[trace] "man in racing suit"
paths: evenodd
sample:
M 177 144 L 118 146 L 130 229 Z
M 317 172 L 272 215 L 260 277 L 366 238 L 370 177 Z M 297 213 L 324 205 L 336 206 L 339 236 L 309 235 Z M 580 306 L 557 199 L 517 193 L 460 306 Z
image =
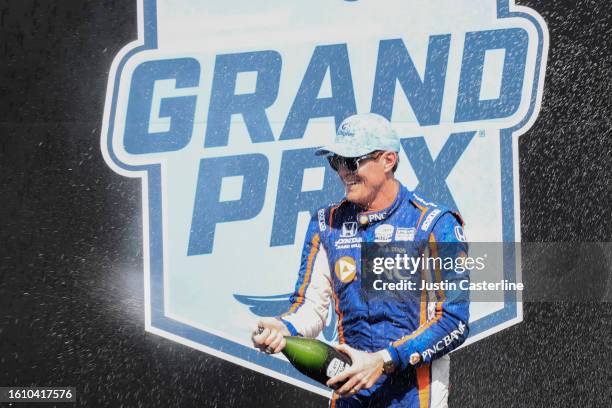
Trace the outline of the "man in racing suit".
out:
M 362 244 L 370 242 L 402 243 L 412 257 L 424 255 L 443 258 L 466 256 L 467 250 L 460 215 L 421 198 L 409 191 L 394 178 L 400 144 L 396 133 L 385 118 L 374 114 L 349 116 L 339 127 L 334 144 L 321 148 L 317 154 L 326 154 L 331 165 L 338 173 L 346 188 L 346 198 L 339 203 L 318 210 L 310 221 L 303 250 L 299 275 L 288 312 L 277 318 L 265 318 L 258 323 L 265 331 L 252 337 L 255 345 L 272 353 L 281 351 L 285 344 L 283 335 L 317 336 L 325 325 L 329 303 L 333 296 L 338 322 L 339 349 L 349 355 L 353 363 L 350 368 L 329 380 L 328 385 L 342 384 L 334 394 L 331 403 L 331 407 L 430 407 L 447 406 L 449 359 L 446 353 L 459 346 L 468 335 L 469 295 L 464 289 L 420 291 L 416 302 L 393 291 L 374 298 L 367 296 L 362 285 Z M 456 282 L 469 279 L 466 272 L 459 273 L 439 265 L 419 270 L 421 279 L 439 282 Z

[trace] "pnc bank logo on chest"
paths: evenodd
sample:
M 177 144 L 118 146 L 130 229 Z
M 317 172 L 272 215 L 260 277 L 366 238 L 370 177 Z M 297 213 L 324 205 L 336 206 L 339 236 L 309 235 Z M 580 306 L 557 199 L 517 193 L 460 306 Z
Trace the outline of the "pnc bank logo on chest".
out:
M 266 1 L 255 8 L 241 0 L 138 0 L 138 39 L 126 45 L 115 57 L 109 74 L 101 141 L 103 158 L 118 174 L 141 179 L 145 288 L 145 326 L 146 330 L 327 396 L 330 390 L 293 371 L 285 360 L 260 355 L 250 345 L 249 327 L 258 316 L 277 316 L 287 311 L 302 257 L 312 256 L 313 268 L 327 266 L 321 239 L 330 232 L 333 214 L 315 211 L 343 198 L 345 188 L 323 158 L 313 154 L 317 147 L 330 142 L 343 119 L 355 113 L 373 112 L 389 118 L 400 136 L 401 148 L 397 178 L 418 195 L 417 205 L 437 204 L 458 210 L 466 222 L 466 232 L 474 242 L 516 242 L 520 240 L 518 136 L 530 129 L 540 109 L 548 45 L 547 25 L 533 9 L 515 5 L 513 0 L 442 0 L 434 2 L 313 0 L 306 2 Z M 378 240 L 413 240 L 415 231 L 383 226 L 384 213 L 364 214 L 341 227 L 334 248 L 353 254 L 361 242 L 357 227 L 375 228 Z M 499 310 L 475 305 L 468 344 L 522 320 L 521 306 L 510 293 Z M 520 254 L 506 253 L 502 264 L 484 272 L 496 277 L 520 279 Z M 333 307 L 321 337 L 330 342 L 337 338 L 336 318 Z M 302 251 L 309 218 L 319 233 Z M 350 279 L 346 265 L 339 269 L 342 279 Z
M 359 215 L 358 219 L 360 224 L 364 226 L 370 223 L 375 223 L 373 222 L 381 221 L 385 219 L 387 214 L 385 213 L 373 213 L 371 214 L 363 214 Z

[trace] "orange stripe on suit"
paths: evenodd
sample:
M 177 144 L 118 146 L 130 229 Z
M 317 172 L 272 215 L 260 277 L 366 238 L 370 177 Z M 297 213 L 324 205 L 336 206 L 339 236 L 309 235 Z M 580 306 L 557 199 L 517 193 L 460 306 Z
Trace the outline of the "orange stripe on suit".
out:
M 339 299 L 335 292 L 335 291 L 332 287 L 332 295 L 334 299 L 335 309 L 337 316 L 338 320 L 337 322 L 338 332 L 339 342 L 340 344 L 344 344 L 345 342 L 343 324 L 342 326 L 343 314 L 340 309 L 339 304 Z
M 431 382 L 431 364 L 427 363 L 417 367 L 416 371 L 418 391 L 419 405 L 420 408 L 428 408 L 430 400 Z
M 415 202 L 412 202 L 421 212 L 420 216 L 417 222 L 416 227 L 418 229 L 425 214 L 428 210 L 430 208 L 421 205 Z
M 320 238 L 319 234 L 315 234 L 311 242 L 312 246 L 310 252 L 308 256 L 306 272 L 305 273 L 304 280 L 298 291 L 298 297 L 289 310 L 285 315 L 293 313 L 304 301 L 304 294 L 307 287 L 310 281 L 314 259 L 316 254 L 318 251 Z
M 396 347 L 415 337 L 439 320 L 442 316 L 442 304 L 445 299 L 445 295 L 443 290 L 438 291 L 440 298 L 436 304 L 435 315 L 431 320 L 427 321 L 426 310 L 426 292 L 424 289 L 421 293 L 420 318 L 420 326 L 411 334 L 393 342 L 393 346 Z M 432 257 L 438 257 L 436 238 L 435 237 L 432 232 L 429 240 L 432 247 Z M 435 271 L 436 281 L 441 281 L 441 271 L 436 266 Z

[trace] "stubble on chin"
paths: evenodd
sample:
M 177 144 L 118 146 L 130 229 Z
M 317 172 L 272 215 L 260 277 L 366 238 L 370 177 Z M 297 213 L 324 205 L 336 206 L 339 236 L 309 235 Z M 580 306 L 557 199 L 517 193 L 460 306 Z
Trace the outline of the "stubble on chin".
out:
M 355 191 L 351 193 L 350 194 L 347 190 L 346 193 L 346 197 L 348 201 L 361 207 L 366 208 L 368 207 L 368 203 L 369 203 L 368 197 L 365 197 L 363 192 Z

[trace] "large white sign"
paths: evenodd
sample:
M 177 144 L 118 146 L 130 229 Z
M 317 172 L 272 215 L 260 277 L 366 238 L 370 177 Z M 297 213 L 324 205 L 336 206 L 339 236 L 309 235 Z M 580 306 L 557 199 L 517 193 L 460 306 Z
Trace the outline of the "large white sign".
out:
M 142 179 L 146 314 L 146 330 L 328 396 L 328 390 L 297 373 L 282 356 L 268 356 L 252 349 L 249 328 L 256 317 L 285 312 L 297 274 L 304 234 L 311 210 L 342 197 L 343 189 L 323 159 L 311 154 L 316 147 L 330 142 L 340 121 L 352 113 L 376 112 L 390 119 L 401 136 L 402 150 L 398 178 L 421 196 L 458 209 L 465 219 L 468 239 L 473 242 L 515 242 L 520 240 L 518 160 L 518 136 L 529 128 L 539 112 L 549 38 L 544 20 L 533 11 L 504 0 L 370 0 L 252 1 L 140 0 L 138 41 L 129 44 L 115 57 L 109 78 L 101 146 L 106 162 L 119 174 Z M 522 305 L 510 292 L 501 303 L 471 304 L 470 342 L 522 320 Z M 497 270 L 501 278 L 520 280 L 520 253 L 507 249 Z M 332 341 L 336 337 L 333 313 L 322 337 Z

